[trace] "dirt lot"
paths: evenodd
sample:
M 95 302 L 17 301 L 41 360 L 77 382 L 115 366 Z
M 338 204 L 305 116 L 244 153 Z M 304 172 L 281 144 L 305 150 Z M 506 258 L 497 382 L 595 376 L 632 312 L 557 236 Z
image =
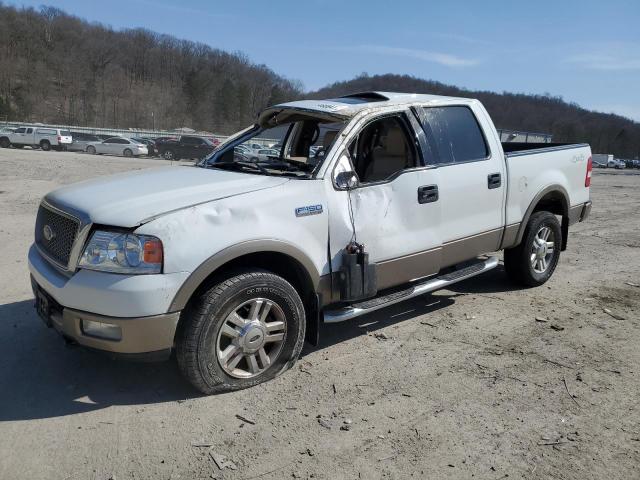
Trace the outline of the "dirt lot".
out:
M 590 221 L 574 227 L 556 274 L 546 286 L 530 290 L 511 289 L 501 268 L 451 289 L 420 297 L 348 323 L 323 328 L 320 348 L 307 348 L 296 367 L 273 382 L 232 394 L 202 397 L 181 380 L 174 361 L 160 364 L 119 363 L 97 354 L 66 346 L 54 332 L 45 328 L 33 310 L 26 260 L 39 198 L 56 186 L 109 173 L 152 166 L 169 162 L 0 149 L 0 273 L 0 479 L 219 478 L 232 479 L 333 478 L 631 479 L 637 478 L 640 465 L 640 286 L 640 176 L 631 172 L 595 171 L 592 192 L 594 207 Z M 210 454 L 227 457 L 237 468 L 218 469 Z

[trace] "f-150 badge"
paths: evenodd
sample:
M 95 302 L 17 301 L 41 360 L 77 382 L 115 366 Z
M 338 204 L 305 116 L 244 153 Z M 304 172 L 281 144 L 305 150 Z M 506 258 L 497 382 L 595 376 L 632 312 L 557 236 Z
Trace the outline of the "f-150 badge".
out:
M 322 205 L 309 205 L 311 206 L 307 206 L 296 208 L 295 211 L 295 215 L 298 217 L 313 215 L 320 214 L 324 211 Z

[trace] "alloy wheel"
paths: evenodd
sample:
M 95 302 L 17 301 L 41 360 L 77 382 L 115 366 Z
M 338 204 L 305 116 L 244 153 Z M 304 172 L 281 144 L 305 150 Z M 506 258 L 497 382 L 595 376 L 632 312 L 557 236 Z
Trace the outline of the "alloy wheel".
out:
M 536 273 L 544 273 L 551 263 L 555 252 L 554 234 L 551 228 L 547 226 L 542 226 L 535 235 L 531 249 L 530 258 L 531 266 Z
M 269 368 L 276 361 L 282 350 L 286 334 L 286 319 L 283 310 L 273 301 L 263 298 L 255 298 L 243 303 L 227 316 L 218 334 L 216 345 L 216 354 L 221 368 L 229 375 L 236 378 L 252 378 L 259 375 Z

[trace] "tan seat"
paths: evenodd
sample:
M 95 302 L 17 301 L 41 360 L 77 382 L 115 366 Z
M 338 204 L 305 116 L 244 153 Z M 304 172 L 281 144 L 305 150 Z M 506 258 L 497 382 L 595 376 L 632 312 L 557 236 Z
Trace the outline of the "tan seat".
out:
M 405 140 L 405 136 L 399 125 L 389 129 L 386 136 L 381 141 L 381 145 L 375 147 L 371 154 L 371 160 L 369 164 L 365 169 L 364 182 L 371 182 L 380 181 L 386 179 L 396 172 L 405 169 L 407 162 L 407 148 Z

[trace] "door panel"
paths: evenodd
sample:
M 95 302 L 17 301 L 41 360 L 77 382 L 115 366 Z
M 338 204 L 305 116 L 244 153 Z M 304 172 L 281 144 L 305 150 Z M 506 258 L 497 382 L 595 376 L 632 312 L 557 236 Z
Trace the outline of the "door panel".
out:
M 438 169 L 423 169 L 404 172 L 388 183 L 362 186 L 339 196 L 340 200 L 332 206 L 332 232 L 339 231 L 340 235 L 331 234 L 331 246 L 333 270 L 339 269 L 341 259 L 340 254 L 350 239 L 351 231 L 348 209 L 348 199 L 347 195 L 351 195 L 355 228 L 357 233 L 356 241 L 364 245 L 370 261 L 378 264 L 378 289 L 384 289 L 436 273 L 440 270 L 441 244 L 437 227 L 441 220 L 441 208 L 438 201 L 420 204 L 418 200 L 418 190 L 421 186 L 438 184 Z M 335 215 L 335 208 L 342 210 L 341 215 Z

